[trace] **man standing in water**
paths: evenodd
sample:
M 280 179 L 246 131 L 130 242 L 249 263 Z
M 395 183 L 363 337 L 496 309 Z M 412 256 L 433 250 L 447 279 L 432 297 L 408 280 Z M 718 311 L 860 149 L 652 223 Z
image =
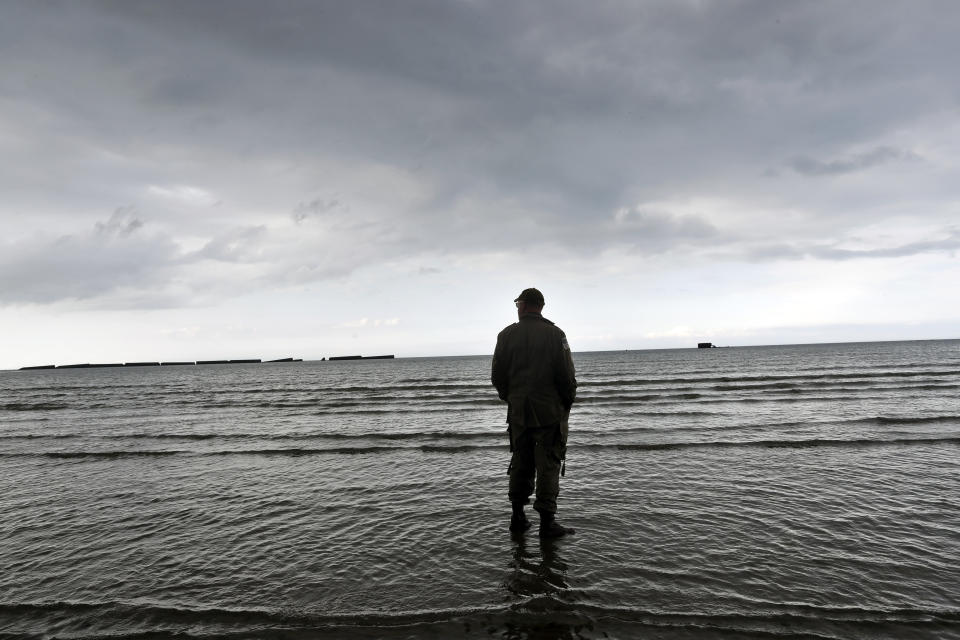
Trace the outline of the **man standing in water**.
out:
M 553 538 L 575 533 L 573 529 L 561 526 L 555 519 L 556 507 L 562 463 L 565 458 L 569 412 L 575 398 L 577 384 L 570 349 L 563 331 L 541 315 L 545 301 L 541 292 L 533 288 L 523 290 L 515 301 L 519 321 L 499 332 L 492 365 L 492 381 L 501 400 L 508 401 L 508 421 L 512 456 L 509 471 L 509 496 L 513 509 L 510 525 L 510 531 L 521 532 L 531 527 L 523 510 L 535 490 L 534 508 L 540 515 L 540 537 Z

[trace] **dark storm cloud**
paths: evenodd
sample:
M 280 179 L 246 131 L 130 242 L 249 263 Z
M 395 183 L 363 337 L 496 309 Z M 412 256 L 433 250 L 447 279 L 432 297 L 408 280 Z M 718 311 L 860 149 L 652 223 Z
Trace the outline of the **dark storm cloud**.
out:
M 930 108 L 929 94 L 936 89 L 906 75 L 922 64 L 929 75 L 947 62 L 933 57 L 937 41 L 902 52 L 902 40 L 930 26 L 923 16 L 889 34 L 899 16 L 897 5 L 843 5 L 812 3 L 797 6 L 744 3 L 524 3 L 411 2 L 285 3 L 280 11 L 257 2 L 106 3 L 86 18 L 107 17 L 113 32 L 128 24 L 145 36 L 103 38 L 100 53 L 150 73 L 134 81 L 143 88 L 135 96 L 148 108 L 166 105 L 188 113 L 194 108 L 223 123 L 260 112 L 266 117 L 236 143 L 261 143 L 265 127 L 278 144 L 296 146 L 287 125 L 307 144 L 318 142 L 442 172 L 459 190 L 469 186 L 468 178 L 494 179 L 507 190 L 537 192 L 544 187 L 606 206 L 616 203 L 639 167 L 659 178 L 682 162 L 697 174 L 703 171 L 682 152 L 687 145 L 709 152 L 718 147 L 740 158 L 763 150 L 769 138 L 827 141 L 838 146 L 866 137 L 907 110 Z M 857 91 L 878 92 L 887 99 L 861 104 Z M 918 89 L 908 96 L 893 96 L 885 84 Z M 661 151 L 679 144 L 677 158 L 664 158 Z
M 612 246 L 649 254 L 717 247 L 738 255 L 847 258 L 827 250 L 775 248 L 783 226 L 773 214 L 764 219 L 746 244 L 721 216 L 659 209 L 649 203 L 698 197 L 757 197 L 770 207 L 796 207 L 824 237 L 810 242 L 816 248 L 875 218 L 894 185 L 879 178 L 846 200 L 862 199 L 858 207 L 831 204 L 834 193 L 811 190 L 809 176 L 862 177 L 924 157 L 931 171 L 945 170 L 908 138 L 891 143 L 889 136 L 955 110 L 960 81 L 955 71 L 957 5 L 949 2 L 644 2 L 294 1 L 279 3 L 167 1 L 8 3 L 0 28 L 1 117 L 14 124 L 0 135 L 0 187 L 8 198 L 0 219 L 20 233 L 2 258 L 3 301 L 93 296 L 121 288 L 196 280 L 212 290 L 226 268 L 256 267 L 256 272 L 223 281 L 226 292 L 239 280 L 260 283 L 304 282 L 348 273 L 358 266 L 445 252 L 466 255 L 544 245 L 589 259 Z M 178 201 L 169 184 L 199 185 L 226 204 L 200 211 Z M 175 196 L 149 210 L 142 193 L 153 184 Z M 104 221 L 105 203 L 134 202 L 137 209 Z M 50 228 L 68 218 L 72 229 L 55 252 Z M 932 198 L 956 199 L 955 187 L 942 180 Z M 785 176 L 763 179 L 764 168 L 785 165 Z M 940 250 L 935 238 L 915 250 Z M 59 213 L 24 218 L 33 209 Z M 44 263 L 44 255 L 60 261 L 57 270 Z

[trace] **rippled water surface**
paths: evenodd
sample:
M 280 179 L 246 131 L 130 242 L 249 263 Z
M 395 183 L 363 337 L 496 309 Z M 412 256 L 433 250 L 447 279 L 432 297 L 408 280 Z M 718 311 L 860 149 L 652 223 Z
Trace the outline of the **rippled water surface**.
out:
M 0 637 L 181 637 L 814 638 L 960 638 L 960 341 L 917 342 L 589 353 L 575 354 L 580 383 L 558 516 L 577 536 L 548 543 L 507 532 L 505 411 L 488 382 L 490 357 L 0 372 Z

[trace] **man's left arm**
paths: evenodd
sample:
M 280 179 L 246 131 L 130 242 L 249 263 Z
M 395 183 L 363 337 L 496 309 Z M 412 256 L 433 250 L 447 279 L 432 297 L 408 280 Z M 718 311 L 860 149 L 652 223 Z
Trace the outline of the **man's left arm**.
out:
M 576 398 L 577 383 L 575 373 L 575 369 L 570 348 L 565 335 L 561 330 L 560 334 L 561 350 L 560 364 L 558 371 L 557 387 L 566 411 L 569 411 Z

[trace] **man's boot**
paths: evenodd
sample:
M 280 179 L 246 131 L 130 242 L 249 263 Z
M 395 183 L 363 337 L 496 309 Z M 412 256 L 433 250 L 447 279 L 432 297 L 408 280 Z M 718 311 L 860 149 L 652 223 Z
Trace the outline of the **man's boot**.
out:
M 556 538 L 568 535 L 574 534 L 575 530 L 569 527 L 565 527 L 556 522 L 554 514 L 547 512 L 540 512 L 540 522 L 539 536 L 542 538 Z
M 512 503 L 512 514 L 510 524 L 510 531 L 515 532 L 523 532 L 530 528 L 531 524 L 524 513 L 524 503 Z

